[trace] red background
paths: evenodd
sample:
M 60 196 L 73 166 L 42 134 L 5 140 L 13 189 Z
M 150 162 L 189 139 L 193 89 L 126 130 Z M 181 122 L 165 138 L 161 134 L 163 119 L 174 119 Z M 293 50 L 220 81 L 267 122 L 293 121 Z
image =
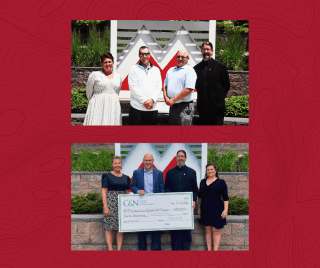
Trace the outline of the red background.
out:
M 126 266 L 181 267 L 320 267 L 318 219 L 320 210 L 320 185 L 317 171 L 320 166 L 320 97 L 319 0 L 296 1 L 272 0 L 267 2 L 258 0 L 238 1 L 169 1 L 165 3 L 157 1 L 43 1 L 14 1 L 2 1 L 0 12 L 1 29 L 0 42 L 0 85 L 1 159 L 0 228 L 1 232 L 0 263 L 2 267 L 122 267 Z M 71 251 L 70 208 L 70 143 L 104 143 L 113 142 L 171 142 L 250 143 L 250 250 L 246 252 L 97 252 Z M 78 19 L 133 19 L 166 20 L 173 19 L 250 19 L 250 127 L 170 127 L 166 126 L 148 127 L 70 127 L 70 21 Z

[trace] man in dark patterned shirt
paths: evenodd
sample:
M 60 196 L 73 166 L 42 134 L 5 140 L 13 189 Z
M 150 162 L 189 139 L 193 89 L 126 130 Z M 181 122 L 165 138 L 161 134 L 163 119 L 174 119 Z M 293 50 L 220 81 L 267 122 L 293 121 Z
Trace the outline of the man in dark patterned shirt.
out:
M 177 153 L 177 166 L 167 172 L 165 182 L 165 192 L 193 192 L 193 202 L 192 206 L 194 210 L 197 199 L 198 191 L 196 173 L 193 169 L 186 166 L 185 162 L 187 158 L 185 150 L 179 150 Z M 190 250 L 191 240 L 192 242 L 191 230 L 171 230 L 171 242 L 172 250 Z
M 224 113 L 226 112 L 225 103 L 225 98 L 230 88 L 230 84 L 228 72 L 226 67 L 224 63 L 215 60 L 211 57 L 213 54 L 213 46 L 211 42 L 204 42 L 202 45 L 202 50 L 203 60 L 194 67 L 194 69 L 197 74 L 196 88 L 197 90 L 197 108 L 201 125 L 223 125 L 224 121 Z

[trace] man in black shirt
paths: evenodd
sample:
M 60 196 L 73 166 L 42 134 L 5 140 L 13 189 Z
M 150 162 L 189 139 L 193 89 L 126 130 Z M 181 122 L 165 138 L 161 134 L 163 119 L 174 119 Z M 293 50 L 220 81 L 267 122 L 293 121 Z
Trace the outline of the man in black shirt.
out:
M 195 208 L 198 192 L 196 173 L 194 169 L 187 167 L 185 164 L 186 158 L 186 152 L 183 150 L 179 150 L 177 153 L 177 166 L 167 172 L 165 182 L 165 192 L 193 192 L 193 202 L 192 207 Z M 192 242 L 191 230 L 171 230 L 171 242 L 172 250 L 190 250 L 191 240 Z
M 199 114 L 200 124 L 203 125 L 223 125 L 224 121 L 224 114 L 226 110 L 225 105 L 225 98 L 230 88 L 230 84 L 228 72 L 226 66 L 221 62 L 215 60 L 211 57 L 213 53 L 213 47 L 211 42 L 204 42 L 202 45 L 202 50 L 203 60 L 194 67 L 197 74 L 196 88 L 197 90 L 197 110 Z

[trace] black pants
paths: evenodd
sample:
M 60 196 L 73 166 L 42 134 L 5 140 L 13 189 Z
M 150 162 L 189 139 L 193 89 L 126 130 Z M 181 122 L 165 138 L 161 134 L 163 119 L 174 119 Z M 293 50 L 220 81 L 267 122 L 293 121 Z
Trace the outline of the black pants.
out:
M 158 110 L 152 111 L 141 111 L 134 108 L 130 105 L 129 114 L 129 125 L 156 125 L 157 123 Z
M 211 114 L 205 113 L 201 113 L 199 112 L 200 125 L 223 125 L 224 123 L 224 111 L 216 111 L 215 113 Z
M 192 101 L 190 102 L 185 102 L 177 103 L 172 106 L 169 111 L 169 125 L 193 125 L 194 110 L 194 106 Z
M 161 232 L 159 231 L 151 231 L 152 242 L 151 243 L 151 250 L 161 250 Z M 138 246 L 139 250 L 147 250 L 147 244 L 146 240 L 147 232 L 139 232 L 138 235 Z
M 171 242 L 172 250 L 190 250 L 191 242 L 192 241 L 191 230 L 172 230 L 170 231 L 171 235 Z

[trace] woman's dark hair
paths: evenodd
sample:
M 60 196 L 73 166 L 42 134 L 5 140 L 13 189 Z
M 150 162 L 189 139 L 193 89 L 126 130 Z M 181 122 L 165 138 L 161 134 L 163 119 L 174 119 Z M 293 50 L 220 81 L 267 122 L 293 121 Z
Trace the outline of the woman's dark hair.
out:
M 114 160 L 119 159 L 122 163 L 122 161 L 121 157 L 117 156 L 115 156 L 112 158 L 112 162 L 113 164 Z
M 101 63 L 103 63 L 104 59 L 108 58 L 112 60 L 112 62 L 114 62 L 114 58 L 110 52 L 107 52 L 102 55 L 101 56 Z
M 213 162 L 209 163 L 207 163 L 206 168 L 207 170 L 207 167 L 212 166 L 213 166 L 216 171 L 216 177 L 218 177 L 218 172 L 216 166 L 217 165 Z M 205 173 L 205 177 L 207 178 L 207 173 Z

